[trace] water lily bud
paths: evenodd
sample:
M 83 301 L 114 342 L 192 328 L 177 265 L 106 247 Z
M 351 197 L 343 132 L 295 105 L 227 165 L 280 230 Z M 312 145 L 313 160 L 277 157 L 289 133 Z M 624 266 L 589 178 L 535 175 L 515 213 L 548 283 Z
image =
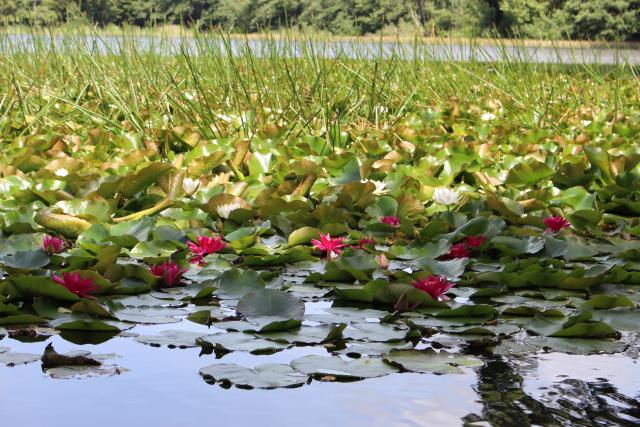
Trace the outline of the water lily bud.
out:
M 190 196 L 196 192 L 200 185 L 200 181 L 196 179 L 192 179 L 187 177 L 183 179 L 183 189 L 186 195 Z
M 384 270 L 388 269 L 389 265 L 389 262 L 385 254 L 383 253 L 378 255 L 377 255 L 375 259 L 378 264 L 379 264 L 380 268 Z

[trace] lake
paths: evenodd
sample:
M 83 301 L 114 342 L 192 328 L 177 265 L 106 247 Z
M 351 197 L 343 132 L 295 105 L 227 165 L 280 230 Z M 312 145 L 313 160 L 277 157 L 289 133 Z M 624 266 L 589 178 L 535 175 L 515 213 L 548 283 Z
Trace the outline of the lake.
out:
M 67 47 L 80 47 L 94 53 L 117 53 L 133 47 L 140 52 L 162 53 L 167 55 L 178 54 L 183 50 L 195 54 L 202 49 L 227 50 L 235 55 L 244 54 L 249 51 L 256 56 L 284 55 L 295 57 L 311 55 L 328 58 L 380 58 L 410 60 L 455 61 L 476 61 L 483 62 L 506 61 L 566 64 L 623 64 L 640 65 L 640 49 L 597 46 L 593 47 L 533 45 L 498 43 L 494 44 L 451 41 L 415 43 L 401 41 L 393 42 L 326 40 L 240 39 L 224 39 L 217 37 L 202 37 L 195 39 L 191 37 L 137 36 L 42 36 L 24 35 L 4 35 L 0 37 L 0 52 L 28 52 L 37 49 L 63 49 Z
M 93 353 L 115 354 L 110 362 L 118 365 L 117 373 L 79 375 L 73 378 L 53 378 L 41 369 L 40 361 L 11 367 L 0 366 L 0 407 L 5 425 L 33 426 L 50 425 L 107 427 L 119 424 L 126 425 L 182 426 L 188 423 L 232 423 L 236 425 L 321 426 L 344 424 L 351 426 L 453 426 L 487 419 L 495 425 L 616 425 L 631 426 L 640 424 L 640 366 L 638 362 L 638 340 L 632 341 L 626 353 L 613 355 L 573 355 L 541 352 L 525 356 L 482 356 L 483 366 L 464 368 L 461 374 L 398 373 L 354 382 L 325 382 L 316 380 L 297 388 L 268 390 L 229 388 L 208 384 L 197 371 L 204 366 L 216 363 L 233 363 L 247 367 L 267 363 L 288 363 L 304 354 L 329 355 L 323 346 L 290 348 L 270 355 L 255 355 L 239 351 L 231 352 L 218 359 L 213 355 L 200 355 L 200 348 L 172 348 L 146 345 L 134 340 L 137 335 L 152 335 L 164 330 L 179 330 L 205 334 L 212 332 L 210 328 L 184 320 L 179 323 L 137 326 L 121 335 L 99 344 L 73 344 L 56 335 L 39 342 L 24 342 L 9 338 L 0 339 L 0 347 L 9 347 L 12 352 L 40 354 L 50 341 L 60 353 L 82 348 Z M 329 302 L 307 303 L 307 311 L 314 314 L 330 306 Z M 430 342 L 438 341 L 437 336 L 418 345 L 424 347 Z

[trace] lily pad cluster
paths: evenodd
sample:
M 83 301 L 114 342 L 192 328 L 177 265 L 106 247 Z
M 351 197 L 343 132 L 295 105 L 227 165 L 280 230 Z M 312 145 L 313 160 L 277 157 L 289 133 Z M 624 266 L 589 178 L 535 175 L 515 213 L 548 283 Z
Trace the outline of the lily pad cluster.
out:
M 398 372 L 456 373 L 479 364 L 484 354 L 518 355 L 544 350 L 580 354 L 627 351 L 628 336 L 640 332 L 640 154 L 637 143 L 640 116 L 599 115 L 579 129 L 581 138 L 575 138 L 575 127 L 557 135 L 547 128 L 527 131 L 489 126 L 474 110 L 463 113 L 442 109 L 412 115 L 382 130 L 349 128 L 338 140 L 302 133 L 255 134 L 250 137 L 192 138 L 185 133 L 165 132 L 162 146 L 104 132 L 89 132 L 78 145 L 73 139 L 26 136 L 4 141 L 0 150 L 0 326 L 8 331 L 43 330 L 77 343 L 99 343 L 141 324 L 166 324 L 168 329 L 157 335 L 130 336 L 144 345 L 195 348 L 219 358 L 237 350 L 263 356 L 294 347 L 315 346 L 327 355 L 309 354 L 286 364 L 266 364 L 244 367 L 217 362 L 199 371 L 206 380 L 243 387 L 266 388 L 300 386 L 312 378 L 331 381 L 361 379 Z M 171 325 L 185 320 L 210 327 L 209 333 L 171 329 Z M 2 348 L 0 360 L 31 360 Z

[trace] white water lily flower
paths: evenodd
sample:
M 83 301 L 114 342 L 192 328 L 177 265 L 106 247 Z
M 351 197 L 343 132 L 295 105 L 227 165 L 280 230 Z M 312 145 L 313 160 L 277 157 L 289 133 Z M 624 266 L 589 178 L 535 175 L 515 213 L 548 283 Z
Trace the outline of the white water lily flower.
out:
M 486 112 L 482 114 L 481 119 L 483 121 L 491 121 L 496 119 L 497 118 L 496 115 L 490 112 Z
M 220 217 L 224 218 L 228 218 L 232 211 L 233 211 L 242 207 L 242 204 L 238 202 L 233 202 L 235 203 L 224 204 L 217 207 L 217 212 Z
M 188 178 L 184 178 L 183 183 L 183 189 L 186 195 L 189 196 L 195 193 L 195 191 L 199 188 L 200 184 L 200 181 L 196 179 L 192 179 L 187 177 Z
M 369 182 L 374 184 L 375 185 L 375 189 L 373 193 L 373 194 L 377 195 L 381 195 L 385 194 L 389 191 L 388 190 L 385 183 L 381 181 L 369 180 L 361 180 L 361 183 L 365 183 Z
M 67 169 L 63 168 L 60 168 L 55 171 L 55 173 L 56 175 L 62 177 L 67 176 L 69 173 Z
M 437 188 L 433 194 L 433 199 L 436 203 L 447 206 L 457 204 L 459 198 L 459 194 L 457 191 L 447 188 Z

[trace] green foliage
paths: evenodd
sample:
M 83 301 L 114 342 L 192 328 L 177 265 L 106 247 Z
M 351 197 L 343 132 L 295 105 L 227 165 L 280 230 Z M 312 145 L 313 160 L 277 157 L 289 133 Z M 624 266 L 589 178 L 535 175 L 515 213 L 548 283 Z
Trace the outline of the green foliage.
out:
M 221 28 L 237 32 L 255 32 L 267 29 L 297 28 L 343 35 L 361 35 L 382 32 L 435 35 L 492 36 L 496 35 L 554 39 L 569 37 L 579 39 L 636 40 L 640 37 L 640 2 L 635 0 L 369 0 L 87 0 L 80 2 L 68 0 L 3 0 L 0 4 L 0 11 L 6 23 L 46 25 L 72 21 L 80 16 L 101 26 L 112 24 L 119 25 L 153 26 L 159 24 L 181 24 L 206 29 Z
M 636 40 L 640 37 L 640 1 L 636 0 L 568 0 L 564 8 L 566 19 L 571 36 L 575 38 L 586 38 Z

